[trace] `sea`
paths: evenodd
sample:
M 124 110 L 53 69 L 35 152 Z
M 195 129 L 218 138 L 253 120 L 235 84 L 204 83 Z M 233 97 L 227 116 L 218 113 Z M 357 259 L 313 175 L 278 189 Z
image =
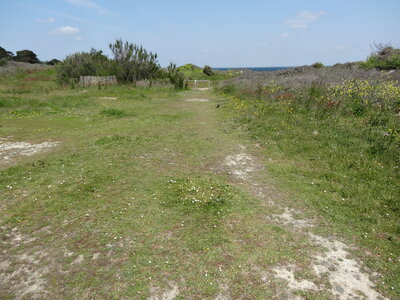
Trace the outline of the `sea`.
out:
M 292 67 L 285 66 L 287 67 L 242 67 L 224 68 L 213 68 L 213 69 L 222 71 L 231 70 L 243 70 L 245 69 L 253 71 L 264 72 L 274 71 L 292 68 Z

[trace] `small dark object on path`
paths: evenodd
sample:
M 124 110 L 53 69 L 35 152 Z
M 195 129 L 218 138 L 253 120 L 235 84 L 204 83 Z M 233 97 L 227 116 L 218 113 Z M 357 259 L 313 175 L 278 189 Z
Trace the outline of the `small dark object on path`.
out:
M 220 104 L 217 104 L 216 108 L 219 108 L 220 106 Z

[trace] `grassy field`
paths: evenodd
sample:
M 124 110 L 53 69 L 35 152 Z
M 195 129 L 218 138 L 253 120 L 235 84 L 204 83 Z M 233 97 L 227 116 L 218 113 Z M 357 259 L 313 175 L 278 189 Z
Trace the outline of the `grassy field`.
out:
M 0 136 L 3 143 L 29 142 L 33 145 L 48 142 L 58 143 L 55 147 L 32 156 L 16 155 L 0 164 L 0 240 L 0 298 L 125 299 L 286 299 L 298 296 L 309 299 L 333 299 L 328 273 L 317 277 L 314 270 L 321 247 L 310 240 L 309 231 L 325 236 L 344 236 L 353 244 L 361 246 L 349 252 L 365 261 L 368 272 L 379 271 L 384 277 L 374 279 L 380 292 L 388 296 L 399 297 L 398 236 L 396 221 L 390 212 L 369 204 L 360 222 L 351 222 L 359 216 L 353 206 L 359 207 L 366 196 L 377 190 L 384 199 L 395 199 L 395 179 L 385 174 L 386 186 L 366 187 L 358 177 L 362 174 L 326 170 L 332 163 L 323 146 L 340 132 L 328 124 L 310 123 L 305 131 L 298 118 L 290 119 L 278 108 L 270 107 L 265 113 L 269 124 L 243 123 L 233 106 L 239 103 L 205 91 L 178 91 L 168 88 L 135 88 L 125 85 L 103 88 L 62 88 L 53 82 L 54 70 L 40 71 L 26 71 L 0 78 Z M 296 218 L 313 219 L 319 226 L 311 229 L 297 230 L 280 221 L 286 207 L 296 208 Z M 293 281 L 302 283 L 294 288 L 274 269 L 296 266 Z M 317 139 L 322 150 L 311 158 L 306 155 L 312 145 L 303 141 L 318 129 Z M 382 168 L 376 163 L 367 175 L 372 178 L 382 175 Z M 346 147 L 346 139 L 335 143 L 337 148 Z M 266 131 L 256 131 L 262 125 Z M 311 288 L 302 288 L 306 282 Z

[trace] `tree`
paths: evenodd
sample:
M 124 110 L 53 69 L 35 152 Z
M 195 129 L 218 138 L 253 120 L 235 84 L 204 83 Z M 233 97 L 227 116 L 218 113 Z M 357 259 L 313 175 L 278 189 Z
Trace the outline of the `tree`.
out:
M 29 50 L 23 50 L 15 52 L 17 54 L 14 58 L 15 61 L 24 62 L 33 64 L 34 63 L 38 63 L 40 62 L 36 55 L 33 51 Z
M 61 62 L 60 60 L 54 58 L 54 59 L 51 60 L 46 62 L 47 65 L 55 65 Z
M 212 68 L 210 66 L 206 65 L 205 65 L 203 69 L 203 73 L 207 75 L 208 76 L 214 75 L 212 74 L 214 73 Z
M 127 42 L 124 42 L 120 39 L 108 45 L 113 54 L 116 66 L 116 74 L 119 81 L 124 82 L 134 82 L 138 80 L 149 79 L 151 80 L 156 77 L 160 68 L 157 59 L 157 54 L 148 51 L 141 46 Z
M 12 59 L 13 55 L 13 53 L 1 47 L 0 48 L 0 59 L 8 60 Z

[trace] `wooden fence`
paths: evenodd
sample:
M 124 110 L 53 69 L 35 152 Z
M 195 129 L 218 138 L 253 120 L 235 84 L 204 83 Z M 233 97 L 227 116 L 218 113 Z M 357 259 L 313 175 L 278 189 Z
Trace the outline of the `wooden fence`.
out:
M 80 85 L 85 86 L 85 87 L 88 86 L 107 85 L 112 85 L 117 84 L 117 79 L 115 75 L 113 76 L 80 76 Z

